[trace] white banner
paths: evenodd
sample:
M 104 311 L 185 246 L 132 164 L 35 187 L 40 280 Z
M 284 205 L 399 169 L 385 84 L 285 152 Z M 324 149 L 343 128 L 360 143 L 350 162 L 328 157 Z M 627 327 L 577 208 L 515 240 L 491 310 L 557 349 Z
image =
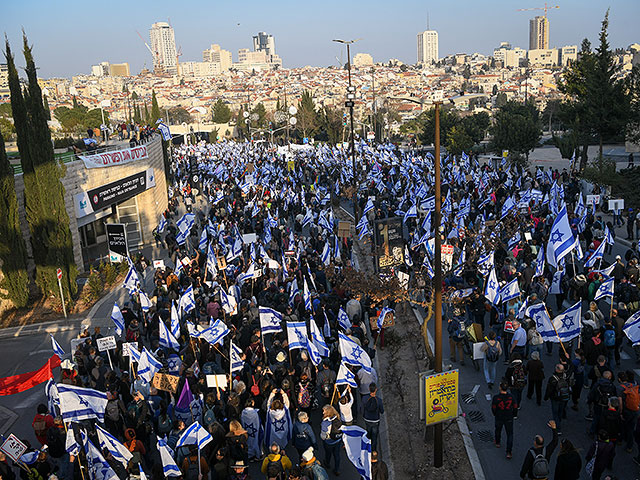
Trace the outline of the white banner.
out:
M 82 155 L 78 157 L 84 162 L 86 168 L 100 168 L 120 165 L 148 158 L 147 150 L 145 145 L 135 147 L 122 150 L 100 153 L 92 155 Z

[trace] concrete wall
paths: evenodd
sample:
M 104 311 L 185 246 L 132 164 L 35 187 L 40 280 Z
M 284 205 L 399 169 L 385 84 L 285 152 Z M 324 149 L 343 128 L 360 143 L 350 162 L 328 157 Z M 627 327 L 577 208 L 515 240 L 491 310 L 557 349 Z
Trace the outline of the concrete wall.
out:
M 70 228 L 73 241 L 74 259 L 79 272 L 84 272 L 84 266 L 80 238 L 73 200 L 75 195 L 91 189 L 143 171 L 151 167 L 154 171 L 156 186 L 140 194 L 136 197 L 141 225 L 142 240 L 145 244 L 153 241 L 152 231 L 158 224 L 160 214 L 165 211 L 168 205 L 167 184 L 165 174 L 161 139 L 157 135 L 146 144 L 149 158 L 120 166 L 87 169 L 82 161 L 78 160 L 65 164 L 66 171 L 62 181 L 65 192 L 65 205 L 70 221 Z M 22 233 L 26 243 L 28 255 L 32 263 L 32 252 L 29 229 L 24 208 L 24 182 L 21 174 L 15 177 L 16 190 L 19 206 L 19 215 Z

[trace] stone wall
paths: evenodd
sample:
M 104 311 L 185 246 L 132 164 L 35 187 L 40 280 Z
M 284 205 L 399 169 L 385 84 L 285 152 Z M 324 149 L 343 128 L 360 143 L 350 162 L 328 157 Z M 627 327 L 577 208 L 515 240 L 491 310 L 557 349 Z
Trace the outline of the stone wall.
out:
M 66 171 L 62 181 L 65 191 L 65 206 L 70 219 L 70 228 L 73 241 L 74 259 L 79 272 L 84 271 L 80 237 L 73 199 L 77 194 L 143 171 L 151 167 L 154 171 L 156 186 L 136 196 L 140 221 L 140 227 L 143 243 L 148 244 L 153 241 L 152 230 L 157 226 L 161 213 L 165 211 L 168 205 L 167 187 L 162 149 L 162 143 L 158 134 L 146 144 L 149 159 L 140 160 L 124 165 L 100 168 L 86 169 L 81 159 L 64 165 Z M 33 267 L 33 261 L 29 230 L 24 207 L 24 182 L 21 174 L 15 177 L 16 190 L 19 206 L 19 215 L 21 227 L 26 244 L 30 271 Z

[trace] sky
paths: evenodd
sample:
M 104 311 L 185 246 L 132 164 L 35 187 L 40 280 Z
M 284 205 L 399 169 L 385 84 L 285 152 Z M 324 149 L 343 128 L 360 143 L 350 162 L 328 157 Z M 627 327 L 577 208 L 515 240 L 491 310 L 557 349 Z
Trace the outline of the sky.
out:
M 239 48 L 252 48 L 252 36 L 261 30 L 275 36 L 276 49 L 285 68 L 305 66 L 328 66 L 346 62 L 345 48 L 331 41 L 336 38 L 348 40 L 361 39 L 353 46 L 352 53 L 370 53 L 376 62 L 396 58 L 406 63 L 416 63 L 416 33 L 426 29 L 428 16 L 431 29 L 439 31 L 439 56 L 462 52 L 490 54 L 503 40 L 527 50 L 529 19 L 545 12 L 515 10 L 545 6 L 541 0 L 463 0 L 436 1 L 424 0 L 328 0 L 308 2 L 283 0 L 253 1 L 188 0 L 181 2 L 162 0 L 91 2 L 71 0 L 2 0 L 0 30 L 7 35 L 14 51 L 21 49 L 21 28 L 25 30 L 34 48 L 34 55 L 41 78 L 64 77 L 90 72 L 91 65 L 104 61 L 114 63 L 129 62 L 132 73 L 137 74 L 143 67 L 152 68 L 151 56 L 136 31 L 149 43 L 149 28 L 155 21 L 169 21 L 175 30 L 176 44 L 183 49 L 180 61 L 202 61 L 202 50 L 215 43 L 232 52 L 235 62 Z M 596 0 L 555 0 L 560 9 L 549 10 L 550 46 L 579 45 L 585 36 L 595 45 L 607 6 L 611 7 L 609 37 L 611 48 L 624 47 L 640 41 L 637 22 L 640 17 L 640 0 L 610 0 L 610 4 Z M 24 64 L 22 56 L 18 54 L 18 64 Z

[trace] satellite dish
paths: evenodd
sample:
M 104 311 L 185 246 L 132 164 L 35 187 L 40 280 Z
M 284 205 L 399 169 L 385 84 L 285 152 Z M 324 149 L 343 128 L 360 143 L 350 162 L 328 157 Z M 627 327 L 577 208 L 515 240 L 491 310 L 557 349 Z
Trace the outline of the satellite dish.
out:
M 291 106 L 290 105 L 289 110 L 290 115 L 296 115 L 297 113 L 297 108 L 295 106 Z
M 289 119 L 289 123 L 292 125 L 296 125 L 297 122 L 297 118 L 296 117 L 292 117 Z

